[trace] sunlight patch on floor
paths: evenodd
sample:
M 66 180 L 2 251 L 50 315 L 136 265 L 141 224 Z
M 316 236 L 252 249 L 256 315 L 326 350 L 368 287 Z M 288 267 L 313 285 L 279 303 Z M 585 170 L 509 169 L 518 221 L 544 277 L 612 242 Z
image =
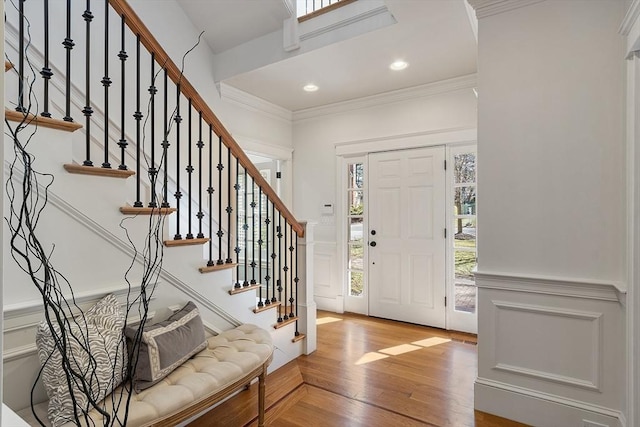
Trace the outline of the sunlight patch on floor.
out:
M 318 325 L 319 325 L 336 322 L 341 321 L 344 319 L 333 317 L 328 316 L 326 317 L 317 318 L 316 323 Z
M 412 342 L 412 344 L 422 347 L 430 347 L 450 342 L 451 340 L 452 339 L 437 337 L 433 337 L 431 338 L 430 338 L 418 341 Z
M 381 353 L 390 355 L 394 356 L 418 350 L 422 348 L 422 347 L 409 344 L 402 344 L 400 345 L 379 350 L 377 350 Z
M 370 352 L 363 355 L 354 365 L 362 365 L 380 360 L 385 359 L 391 356 L 396 356 L 421 349 L 451 342 L 451 339 L 439 337 L 432 337 L 429 338 L 413 342 L 409 344 L 403 344 L 379 350 L 376 352 Z M 319 322 L 322 319 L 318 319 Z
M 390 357 L 391 356 L 375 352 L 369 352 L 371 353 L 367 353 L 360 358 L 355 364 L 357 365 L 361 365 L 366 364 L 372 362 Z

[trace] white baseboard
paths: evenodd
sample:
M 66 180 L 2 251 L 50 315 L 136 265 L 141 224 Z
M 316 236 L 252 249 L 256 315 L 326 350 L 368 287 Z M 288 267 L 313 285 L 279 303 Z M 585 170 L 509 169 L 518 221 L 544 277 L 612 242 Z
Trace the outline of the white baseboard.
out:
M 478 377 L 475 383 L 475 409 L 519 422 L 540 427 L 582 427 L 587 425 L 597 427 L 626 427 L 626 420 L 623 414 L 619 411 L 544 393 Z

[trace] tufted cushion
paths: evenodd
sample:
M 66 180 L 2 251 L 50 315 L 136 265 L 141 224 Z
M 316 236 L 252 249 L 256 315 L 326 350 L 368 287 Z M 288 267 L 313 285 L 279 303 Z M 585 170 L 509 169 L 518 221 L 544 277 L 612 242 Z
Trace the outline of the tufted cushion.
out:
M 156 420 L 168 417 L 205 398 L 229 386 L 255 369 L 269 362 L 273 351 L 270 333 L 254 325 L 245 324 L 208 339 L 208 348 L 195 355 L 154 386 L 131 396 L 130 411 L 126 422 L 127 427 L 135 427 L 147 425 Z M 112 401 L 117 401 L 121 397 L 126 398 L 126 391 L 120 386 L 103 402 L 108 411 L 113 407 Z M 96 425 L 102 425 L 102 418 L 95 410 L 89 414 Z M 29 418 L 30 408 L 26 408 L 19 415 Z M 120 411 L 120 420 L 124 414 L 124 404 Z M 71 427 L 74 425 L 70 423 L 63 427 Z
M 76 339 L 69 338 L 67 350 L 67 355 L 74 370 L 83 373 L 87 385 L 90 389 L 88 394 L 98 402 L 111 392 L 122 382 L 127 361 L 122 330 L 125 318 L 118 301 L 113 295 L 107 295 L 87 311 L 83 316 L 70 321 L 67 332 Z M 41 321 L 36 332 L 36 343 L 41 364 L 44 365 L 42 372 L 42 381 L 49 398 L 48 416 L 53 426 L 62 425 L 73 419 L 74 405 L 63 371 L 61 354 L 55 346 L 55 342 L 60 336 L 60 327 L 54 323 L 55 337 L 51 332 L 47 323 Z M 78 384 L 74 382 L 74 395 L 77 407 L 84 412 L 89 409 L 87 395 L 82 391 Z

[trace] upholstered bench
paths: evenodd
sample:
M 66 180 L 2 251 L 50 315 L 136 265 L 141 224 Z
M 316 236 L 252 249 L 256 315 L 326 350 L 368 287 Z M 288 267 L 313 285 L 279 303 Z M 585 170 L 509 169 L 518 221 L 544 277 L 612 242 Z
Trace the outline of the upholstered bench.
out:
M 173 426 L 200 413 L 221 401 L 231 394 L 250 384 L 254 379 L 259 378 L 259 425 L 264 426 L 264 403 L 265 391 L 264 382 L 267 368 L 272 359 L 273 349 L 270 333 L 254 325 L 245 324 L 207 339 L 208 346 L 172 372 L 158 383 L 138 393 L 132 393 L 126 427 L 149 426 Z M 113 391 L 103 402 L 108 413 L 113 401 L 117 402 L 121 398 L 126 399 L 126 393 L 121 385 Z M 29 407 L 19 412 L 20 416 L 31 425 L 39 425 Z M 39 417 L 43 422 L 47 422 L 47 401 L 34 407 Z M 91 410 L 90 415 L 94 425 L 103 425 L 102 416 L 95 410 Z M 118 415 L 122 421 L 124 414 L 123 405 Z M 67 422 L 64 427 L 75 425 Z

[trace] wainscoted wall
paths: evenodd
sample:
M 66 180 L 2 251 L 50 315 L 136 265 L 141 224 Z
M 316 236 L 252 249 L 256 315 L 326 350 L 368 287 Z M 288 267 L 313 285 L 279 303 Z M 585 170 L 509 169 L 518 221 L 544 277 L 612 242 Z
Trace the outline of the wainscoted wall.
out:
M 341 287 L 340 274 L 337 267 L 340 265 L 337 258 L 337 245 L 335 242 L 319 241 L 315 242 L 314 267 L 315 300 L 319 309 L 335 312 L 343 312 L 343 292 Z
M 535 425 L 557 426 L 562 425 L 582 426 L 582 419 L 610 426 L 625 426 L 621 405 L 626 378 L 623 360 L 625 352 L 624 315 L 625 294 L 618 289 L 614 283 L 577 281 L 554 278 L 524 277 L 505 274 L 480 273 L 475 277 L 478 288 L 478 302 L 482 309 L 479 318 L 479 347 L 478 378 L 476 384 L 476 409 L 505 416 Z
M 570 427 L 626 425 L 630 410 L 627 399 L 627 289 L 631 287 L 627 266 L 628 254 L 627 157 L 625 134 L 625 62 L 624 39 L 618 32 L 625 13 L 625 1 L 555 0 L 470 0 L 478 18 L 478 192 L 478 378 L 475 390 L 475 408 L 536 426 Z

